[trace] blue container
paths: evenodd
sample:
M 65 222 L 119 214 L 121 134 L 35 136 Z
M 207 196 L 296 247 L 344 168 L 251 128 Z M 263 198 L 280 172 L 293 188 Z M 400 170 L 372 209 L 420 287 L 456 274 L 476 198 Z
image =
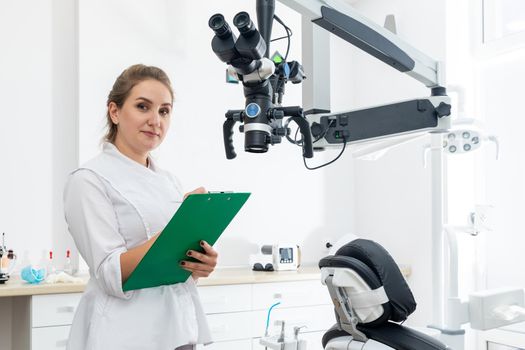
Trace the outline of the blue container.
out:
M 24 267 L 21 272 L 21 278 L 29 283 L 34 284 L 40 283 L 40 282 L 44 280 L 46 276 L 46 271 L 44 268 L 38 269 L 34 269 L 31 265 L 27 265 L 29 266 Z

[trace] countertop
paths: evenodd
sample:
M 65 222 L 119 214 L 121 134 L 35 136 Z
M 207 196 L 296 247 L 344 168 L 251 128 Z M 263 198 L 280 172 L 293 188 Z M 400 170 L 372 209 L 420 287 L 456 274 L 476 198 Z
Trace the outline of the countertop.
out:
M 320 279 L 320 269 L 316 266 L 301 267 L 296 271 L 289 271 L 259 272 L 253 271 L 246 267 L 240 268 L 219 268 L 214 271 L 210 277 L 199 279 L 197 286 L 208 286 L 261 283 L 301 281 L 308 280 L 316 280 Z M 78 293 L 83 292 L 90 276 L 86 274 L 75 276 L 81 278 L 82 282 L 74 283 L 39 284 L 35 285 L 29 284 L 22 280 L 18 276 L 14 276 L 4 284 L 0 284 L 0 297 L 26 296 L 33 295 L 50 294 L 73 293 Z M 411 272 L 410 268 L 405 266 L 401 266 L 401 270 L 404 276 L 408 277 Z

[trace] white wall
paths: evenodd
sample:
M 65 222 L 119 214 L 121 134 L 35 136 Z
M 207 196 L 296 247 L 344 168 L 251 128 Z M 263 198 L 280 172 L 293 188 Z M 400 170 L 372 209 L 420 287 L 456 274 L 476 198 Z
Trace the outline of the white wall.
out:
M 489 288 L 505 286 L 514 286 L 523 287 L 525 283 L 525 277 L 522 272 L 523 260 L 523 254 L 522 249 L 525 244 L 522 216 L 525 210 L 525 183 L 525 163 L 522 153 L 523 147 L 520 132 L 525 126 L 525 120 L 523 110 L 520 103 L 522 99 L 522 81 L 525 76 L 525 50 L 522 49 L 495 57 L 482 63 L 479 72 L 480 90 L 479 102 L 489 130 L 500 138 L 501 146 L 500 159 L 489 168 L 487 183 L 488 198 L 495 208 L 494 229 L 487 237 L 489 249 L 487 253 L 487 269 L 486 281 Z
M 20 258 L 19 267 L 28 262 L 37 263 L 50 249 L 54 249 L 62 262 L 67 248 L 72 245 L 66 234 L 62 206 L 62 191 L 65 175 L 77 164 L 76 143 L 76 90 L 75 1 L 60 4 L 54 1 L 25 1 L 13 3 L 4 1 L 0 13 L 0 41 L 3 47 L 0 59 L 0 96 L 3 107 L 2 118 L 3 126 L 0 130 L 0 145 L 4 162 L 0 176 L 0 231 L 6 233 L 6 243 L 9 248 L 13 248 Z
M 3 165 L 0 174 L 0 230 L 6 233 L 6 244 L 10 247 L 14 247 L 19 254 L 24 250 L 36 252 L 40 248 L 49 249 L 51 245 L 52 212 L 50 202 L 51 195 L 52 171 L 51 157 L 52 151 L 52 88 L 51 84 L 52 66 L 52 54 L 51 1 L 35 2 L 27 1 L 24 3 L 3 2 L 0 14 L 0 38 L 3 48 L 0 58 L 0 75 L 2 79 L 0 86 L 0 94 L 4 108 L 2 115 L 2 128 L 0 128 L 0 147 L 2 151 Z M 26 12 L 28 6 L 33 7 L 34 11 Z M 32 240 L 26 239 L 30 235 Z
M 398 263 L 408 264 L 413 268 L 409 283 L 418 303 L 418 308 L 410 319 L 412 324 L 425 325 L 430 321 L 432 304 L 431 275 L 431 219 L 430 170 L 423 167 L 422 156 L 423 144 L 430 142 L 426 137 L 389 151 L 383 158 L 373 162 L 356 159 L 354 167 L 355 208 L 354 217 L 356 234 L 377 241 L 387 249 Z M 394 14 L 397 22 L 398 35 L 410 44 L 435 59 L 444 60 L 446 44 L 444 28 L 445 24 L 445 2 L 400 0 L 394 1 L 379 0 L 375 1 L 359 1 L 354 5 L 362 14 L 382 25 L 387 14 Z M 341 73 L 353 90 L 351 103 L 356 107 L 371 106 L 406 99 L 429 96 L 430 91 L 418 82 L 406 75 L 402 74 L 363 52 L 354 50 L 349 61 L 349 70 Z
M 0 101 L 2 105 L 0 135 L 0 147 L 2 158 L 0 174 L 0 232 L 6 232 L 6 245 L 19 256 L 18 269 L 26 264 L 40 262 L 50 249 L 54 249 L 60 263 L 64 259 L 66 249 L 73 245 L 67 234 L 63 218 L 62 201 L 62 189 L 65 176 L 77 164 L 76 143 L 76 94 L 75 1 L 62 2 L 54 1 L 27 0 L 18 2 L 0 1 L 0 40 L 2 47 L 0 58 Z M 0 337 L 3 346 L 10 348 L 10 299 L 1 301 Z

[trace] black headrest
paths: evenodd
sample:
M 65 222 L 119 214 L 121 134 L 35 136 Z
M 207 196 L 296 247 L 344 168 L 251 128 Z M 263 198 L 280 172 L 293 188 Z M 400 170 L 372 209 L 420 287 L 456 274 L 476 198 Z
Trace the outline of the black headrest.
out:
M 382 284 L 376 273 L 363 262 L 355 258 L 341 255 L 336 255 L 332 256 L 328 256 L 320 260 L 319 265 L 320 268 L 327 267 L 337 267 L 348 268 L 356 272 L 372 290 L 382 287 Z M 371 322 L 366 325 L 373 326 L 384 323 L 390 319 L 391 315 L 391 308 L 389 302 L 382 304 L 383 310 L 383 314 L 377 319 Z
M 389 300 L 390 310 L 385 308 L 385 313 L 390 312 L 389 319 L 396 322 L 404 321 L 416 308 L 416 304 L 413 295 L 404 278 L 398 266 L 388 252 L 380 245 L 374 241 L 363 239 L 357 239 L 343 246 L 337 251 L 335 256 L 329 258 L 346 257 L 356 259 L 368 267 L 374 274 L 384 288 Z M 325 259 L 321 260 L 319 267 L 333 266 L 332 263 L 328 263 Z M 367 279 L 361 275 L 360 271 L 356 271 L 364 280 L 368 283 Z M 352 263 L 346 267 L 353 268 L 355 264 Z M 371 289 L 379 288 L 374 285 L 370 285 Z

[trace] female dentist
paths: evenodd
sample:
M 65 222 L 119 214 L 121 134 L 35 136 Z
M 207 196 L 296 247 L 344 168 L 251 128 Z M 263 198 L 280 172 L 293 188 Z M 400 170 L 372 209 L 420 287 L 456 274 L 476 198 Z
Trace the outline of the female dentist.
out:
M 188 255 L 200 262 L 181 261 L 182 267 L 193 273 L 186 282 L 173 285 L 123 292 L 122 285 L 154 242 L 182 201 L 183 195 L 179 184 L 173 176 L 159 168 L 149 153 L 161 144 L 169 127 L 174 97 L 169 78 L 160 68 L 135 64 L 128 68 L 116 79 L 107 101 L 107 116 L 108 130 L 102 152 L 71 174 L 65 187 L 64 198 L 65 215 L 68 226 L 81 255 L 89 266 L 90 278 L 75 315 L 71 329 L 68 344 L 69 350 L 132 349 L 186 350 L 194 349 L 196 344 L 211 343 L 210 331 L 197 292 L 194 279 L 207 276 L 216 268 L 217 252 L 202 240 L 203 253 L 188 251 Z M 189 193 L 205 193 L 202 187 Z

